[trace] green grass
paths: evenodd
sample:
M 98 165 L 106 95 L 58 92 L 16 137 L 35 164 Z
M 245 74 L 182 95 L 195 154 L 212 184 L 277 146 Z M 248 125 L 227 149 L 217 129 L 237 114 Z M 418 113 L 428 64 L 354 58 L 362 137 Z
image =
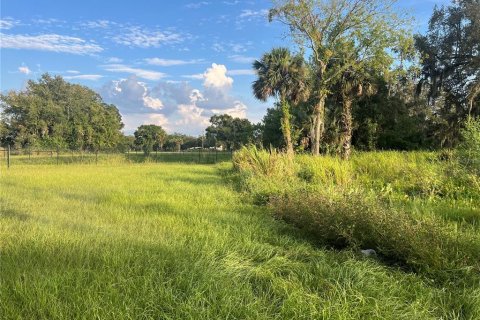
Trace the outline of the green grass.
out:
M 17 165 L 7 171 L 3 165 L 0 173 L 0 319 L 374 319 L 465 319 L 473 317 L 479 292 L 460 298 L 456 292 L 437 285 L 429 279 L 388 266 L 374 259 L 364 258 L 354 250 L 332 251 L 317 245 L 298 230 L 271 217 L 267 208 L 253 205 L 222 179 L 218 166 L 165 163 L 119 164 L 45 166 L 41 165 Z
M 57 157 L 56 151 L 48 152 L 38 152 L 32 151 L 31 154 L 12 154 L 10 158 L 10 163 L 12 167 L 18 165 L 45 165 L 74 164 L 96 164 L 101 163 L 105 164 L 132 163 L 159 162 L 191 163 L 212 164 L 231 160 L 232 156 L 232 152 L 228 151 L 210 151 L 206 150 L 201 152 L 193 150 L 194 151 L 170 152 L 152 152 L 149 156 L 145 156 L 143 152 L 115 153 L 100 153 L 96 154 L 91 152 L 75 152 L 61 151 Z M 6 165 L 7 161 L 6 153 L 0 151 L 0 161 L 1 165 Z

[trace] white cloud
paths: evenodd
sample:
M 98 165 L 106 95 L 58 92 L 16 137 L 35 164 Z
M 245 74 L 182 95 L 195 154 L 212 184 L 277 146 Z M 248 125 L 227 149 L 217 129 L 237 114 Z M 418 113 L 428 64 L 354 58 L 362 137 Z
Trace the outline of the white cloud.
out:
M 20 21 L 14 19 L 10 17 L 6 17 L 2 19 L 0 19 L 0 29 L 2 29 L 7 30 L 12 28 L 15 26 L 20 24 Z
M 80 72 L 76 70 L 67 70 L 66 72 L 70 74 L 79 74 Z
M 268 15 L 268 11 L 267 9 L 257 10 L 258 11 L 248 9 L 244 9 L 239 16 L 239 18 L 244 19 L 251 20 L 253 19 L 264 18 L 266 19 Z
M 120 64 L 106 64 L 108 65 L 103 65 L 101 66 L 104 70 L 112 72 L 119 72 L 133 74 L 141 78 L 149 80 L 158 80 L 167 76 L 166 75 L 165 73 L 149 70 L 142 69 L 138 68 L 134 68 L 126 65 Z
M 93 21 L 89 21 L 81 23 L 82 28 L 83 27 L 95 29 L 104 29 L 117 25 L 116 23 L 108 20 L 97 20 Z
M 199 107 L 194 104 L 184 105 L 183 104 L 178 106 L 178 114 L 182 117 L 174 123 L 177 125 L 184 126 L 196 127 L 195 129 L 200 130 L 208 126 L 209 122 L 209 118 L 204 115 L 203 114 L 205 110 Z
M 19 72 L 27 75 L 31 73 L 31 70 L 26 66 L 20 66 L 18 69 Z
M 181 65 L 194 64 L 204 61 L 201 59 L 185 60 L 169 59 L 155 58 L 157 57 L 153 58 L 148 58 L 144 59 L 147 63 L 151 65 L 164 66 L 174 66 Z
M 97 81 L 104 77 L 102 75 L 94 74 L 82 74 L 82 75 L 64 76 L 64 79 L 71 80 L 86 80 Z
M 132 113 L 125 117 L 122 117 L 122 121 L 124 124 L 124 131 L 128 133 L 133 133 L 140 125 L 145 124 L 145 125 L 152 124 L 161 126 L 170 133 L 169 124 L 169 120 L 163 114 L 153 113 Z
M 252 57 L 240 55 L 233 55 L 229 56 L 229 59 L 235 62 L 240 63 L 252 64 L 256 59 L 255 57 Z
M 106 62 L 109 63 L 113 64 L 118 63 L 124 62 L 123 61 L 123 60 L 117 57 L 111 57 L 107 59 Z
M 184 37 L 180 34 L 169 31 L 153 31 L 147 30 L 137 26 L 129 27 L 126 33 L 118 34 L 111 39 L 116 43 L 133 47 L 147 48 L 152 47 L 158 47 L 162 45 L 179 43 L 183 41 Z
M 32 36 L 34 35 L 16 35 L 0 33 L 1 40 L 0 45 L 1 48 L 18 49 L 24 49 L 46 51 L 60 52 L 83 55 L 84 54 L 91 54 L 103 51 L 103 48 L 93 42 L 89 42 L 80 38 L 60 35 L 56 34 L 47 34 Z
M 255 75 L 255 71 L 251 69 L 236 69 L 234 70 L 229 70 L 227 73 L 227 74 L 232 76 L 243 75 Z
M 202 73 L 198 74 L 186 75 L 182 75 L 183 78 L 186 78 L 196 80 L 203 80 L 204 78 L 204 74 Z
M 152 109 L 156 110 L 160 110 L 163 108 L 163 104 L 161 100 L 157 98 L 154 98 L 150 96 L 144 96 L 143 99 L 144 105 Z
M 228 114 L 233 117 L 236 118 L 246 118 L 246 116 L 247 106 L 240 101 L 236 100 L 233 107 L 225 109 L 212 109 L 212 113 L 213 112 L 217 114 Z
M 186 8 L 193 9 L 197 9 L 203 6 L 206 6 L 210 4 L 210 2 L 202 1 L 199 2 L 189 3 L 185 5 Z
M 209 124 L 209 118 L 215 114 L 229 114 L 234 117 L 246 118 L 247 106 L 231 93 L 234 80 L 228 76 L 229 72 L 226 66 L 214 63 L 201 74 L 193 75 L 203 80 L 202 88 L 192 87 L 188 81 L 160 81 L 152 88 L 147 83 L 141 82 L 134 76 L 121 80 L 108 82 L 99 92 L 105 101 L 116 104 L 121 112 L 125 125 L 125 132 L 132 133 L 139 125 L 151 123 L 162 125 L 172 132 L 180 132 L 195 135 L 201 134 Z M 239 72 L 232 69 L 234 73 Z
M 211 67 L 206 70 L 204 74 L 204 86 L 207 88 L 211 87 L 216 88 L 230 88 L 233 83 L 233 78 L 226 76 L 227 68 L 223 65 L 218 65 L 214 62 Z

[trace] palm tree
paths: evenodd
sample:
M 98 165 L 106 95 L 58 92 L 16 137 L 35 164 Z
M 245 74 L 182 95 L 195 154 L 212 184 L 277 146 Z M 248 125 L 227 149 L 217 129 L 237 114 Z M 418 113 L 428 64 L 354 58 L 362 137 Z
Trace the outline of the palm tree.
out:
M 308 70 L 305 66 L 304 58 L 300 55 L 293 56 L 287 48 L 275 48 L 269 52 L 264 54 L 261 59 L 254 62 L 253 67 L 257 74 L 258 79 L 253 82 L 252 87 L 254 96 L 261 101 L 265 101 L 270 97 L 274 97 L 279 100 L 282 112 L 281 126 L 286 145 L 287 154 L 293 154 L 293 145 L 291 136 L 289 104 L 296 104 L 305 100 L 308 96 L 307 74 Z
M 368 81 L 365 74 L 358 73 L 352 68 L 348 68 L 342 75 L 340 82 L 340 91 L 342 99 L 342 108 L 341 125 L 342 135 L 341 139 L 342 143 L 341 154 L 342 158 L 347 159 L 350 157 L 353 126 L 352 113 L 352 105 L 354 100 L 364 96 L 370 96 L 375 93 L 375 89 L 371 82 Z

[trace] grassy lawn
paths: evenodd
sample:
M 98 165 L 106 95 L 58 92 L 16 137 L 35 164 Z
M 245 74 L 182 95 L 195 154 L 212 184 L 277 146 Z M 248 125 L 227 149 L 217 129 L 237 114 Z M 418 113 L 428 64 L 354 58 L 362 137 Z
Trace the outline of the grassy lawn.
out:
M 317 246 L 295 229 L 267 214 L 267 208 L 255 206 L 247 201 L 222 179 L 218 166 L 167 163 L 119 164 L 111 165 L 17 165 L 7 172 L 3 166 L 0 175 L 0 319 L 360 319 L 415 319 L 462 318 L 461 308 L 455 305 L 455 294 L 433 284 L 427 279 L 386 266 L 351 250 L 333 251 Z

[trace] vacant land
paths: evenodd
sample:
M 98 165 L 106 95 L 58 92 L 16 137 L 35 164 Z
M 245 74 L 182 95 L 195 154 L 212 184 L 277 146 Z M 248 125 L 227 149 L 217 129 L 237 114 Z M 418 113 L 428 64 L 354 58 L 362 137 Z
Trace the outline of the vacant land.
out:
M 252 205 L 245 196 L 238 193 L 221 175 L 229 165 L 217 166 L 177 164 L 117 164 L 104 165 L 19 165 L 0 172 L 0 318 L 7 319 L 291 319 L 352 319 L 365 318 L 412 319 L 468 318 L 475 314 L 475 296 L 457 302 L 456 293 L 434 283 L 430 278 L 382 263 L 378 259 L 363 257 L 356 249 L 332 250 L 320 245 L 294 227 L 273 218 L 266 207 Z

